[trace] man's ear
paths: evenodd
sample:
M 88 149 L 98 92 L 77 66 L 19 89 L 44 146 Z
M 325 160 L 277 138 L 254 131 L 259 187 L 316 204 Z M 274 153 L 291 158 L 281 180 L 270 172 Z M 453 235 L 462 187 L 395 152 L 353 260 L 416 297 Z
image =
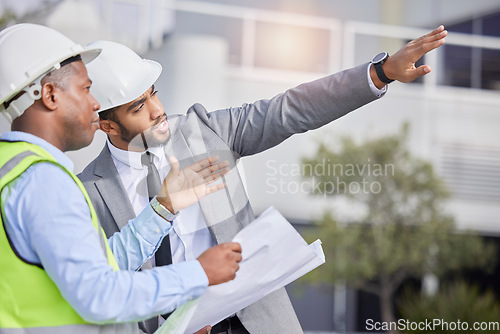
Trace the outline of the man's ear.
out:
M 42 87 L 41 100 L 47 109 L 52 111 L 56 109 L 57 109 L 59 100 L 56 92 L 56 88 L 54 84 L 50 83 L 44 83 Z
M 112 136 L 117 135 L 121 132 L 120 131 L 118 124 L 116 122 L 109 120 L 100 120 L 99 123 L 100 129 L 107 134 Z

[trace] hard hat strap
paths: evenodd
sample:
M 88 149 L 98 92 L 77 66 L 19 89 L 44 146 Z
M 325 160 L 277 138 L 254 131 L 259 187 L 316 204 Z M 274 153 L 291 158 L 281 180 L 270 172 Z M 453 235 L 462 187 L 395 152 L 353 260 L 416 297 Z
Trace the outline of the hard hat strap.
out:
M 9 122 L 12 123 L 14 119 L 22 115 L 25 110 L 32 106 L 35 101 L 41 98 L 42 92 L 41 79 L 49 72 L 46 72 L 33 81 L 30 85 L 23 90 L 25 93 L 18 98 L 10 102 L 8 107 L 5 109 L 4 114 Z
M 12 123 L 14 119 L 22 115 L 24 111 L 30 107 L 35 101 L 31 96 L 29 93 L 26 93 L 22 95 L 17 99 L 11 102 L 9 105 L 5 110 L 5 115 L 9 122 Z

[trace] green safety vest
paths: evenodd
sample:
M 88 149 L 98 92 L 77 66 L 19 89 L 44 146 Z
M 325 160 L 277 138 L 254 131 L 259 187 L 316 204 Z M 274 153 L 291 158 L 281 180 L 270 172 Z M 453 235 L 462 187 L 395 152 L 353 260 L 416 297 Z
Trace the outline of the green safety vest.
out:
M 42 333 L 46 334 L 71 333 L 69 334 L 135 333 L 139 331 L 135 323 L 103 325 L 90 324 L 83 319 L 63 297 L 55 284 L 49 277 L 44 269 L 39 266 L 27 263 L 20 259 L 12 248 L 4 227 L 5 212 L 2 201 L 0 196 L 1 221 L 0 230 L 0 334 Z M 76 183 L 84 195 L 90 210 L 93 225 L 100 235 L 101 243 L 109 264 L 115 271 L 119 270 L 118 266 L 101 227 L 90 199 L 84 187 L 75 174 L 61 165 L 45 150 L 39 146 L 25 142 L 12 142 L 0 141 L 0 194 L 6 186 L 17 178 L 33 164 L 42 162 L 54 164 L 64 170 Z

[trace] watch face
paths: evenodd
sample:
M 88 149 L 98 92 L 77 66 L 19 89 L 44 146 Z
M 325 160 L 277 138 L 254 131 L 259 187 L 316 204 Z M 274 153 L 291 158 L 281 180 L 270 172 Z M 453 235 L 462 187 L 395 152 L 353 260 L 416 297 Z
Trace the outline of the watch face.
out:
M 387 57 L 387 53 L 386 52 L 382 52 L 378 54 L 372 59 L 372 63 L 378 63 L 385 59 Z

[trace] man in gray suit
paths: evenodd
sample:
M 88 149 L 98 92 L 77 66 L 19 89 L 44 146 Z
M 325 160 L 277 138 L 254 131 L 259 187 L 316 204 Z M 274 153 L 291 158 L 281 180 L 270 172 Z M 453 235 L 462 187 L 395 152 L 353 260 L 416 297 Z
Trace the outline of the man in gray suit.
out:
M 415 68 L 415 62 L 428 52 L 442 45 L 447 32 L 441 26 L 430 33 L 410 42 L 392 56 L 381 52 L 371 62 L 291 89 L 269 100 L 262 100 L 240 107 L 209 112 L 200 104 L 193 105 L 185 115 L 167 118 L 153 86 L 161 71 L 159 64 L 130 55 L 131 50 L 110 42 L 101 42 L 102 51 L 101 62 L 89 65 L 89 74 L 94 83 L 92 92 L 101 104 L 100 127 L 108 136 L 107 142 L 99 156 L 87 166 L 79 176 L 89 193 L 105 231 L 109 235 L 119 230 L 148 200 L 146 193 L 147 156 L 163 177 L 169 168 L 168 157 L 175 156 L 183 167 L 205 156 L 217 154 L 234 166 L 240 157 L 256 154 L 277 145 L 292 135 L 320 127 L 372 101 L 385 94 L 387 84 L 392 81 L 409 82 L 429 72 L 431 67 L 425 65 Z M 207 247 L 230 240 L 241 229 L 255 219 L 237 168 L 233 168 L 224 178 L 227 189 L 204 198 L 191 207 L 177 214 L 170 234 L 171 254 L 174 263 L 190 259 Z M 280 289 L 213 327 L 212 333 L 301 333 L 302 330 L 285 290 Z

